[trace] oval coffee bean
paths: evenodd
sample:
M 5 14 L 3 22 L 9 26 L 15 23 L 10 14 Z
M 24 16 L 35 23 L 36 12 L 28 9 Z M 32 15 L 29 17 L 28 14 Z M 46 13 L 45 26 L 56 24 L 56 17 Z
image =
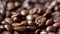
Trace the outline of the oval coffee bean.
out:
M 56 31 L 56 27 L 52 26 L 48 26 L 46 29 L 47 32 L 55 32 Z
M 35 31 L 35 34 L 40 34 L 40 31 L 42 30 L 38 29 Z

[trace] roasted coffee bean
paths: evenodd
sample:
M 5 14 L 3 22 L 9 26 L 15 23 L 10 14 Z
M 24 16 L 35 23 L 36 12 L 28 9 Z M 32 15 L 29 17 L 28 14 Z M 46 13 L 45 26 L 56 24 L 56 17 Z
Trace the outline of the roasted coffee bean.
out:
M 40 31 L 42 30 L 38 29 L 35 31 L 35 34 L 40 34 Z
M 15 7 L 19 6 L 21 4 L 18 2 L 13 3 L 15 4 Z
M 17 31 L 21 31 L 21 32 L 26 30 L 26 27 L 24 26 L 20 26 L 18 27 L 13 27 L 13 29 Z
M 26 28 L 30 30 L 35 30 L 39 27 L 35 26 L 27 26 Z
M 60 22 L 56 22 L 58 23 L 55 23 L 52 25 L 58 28 L 60 28 Z
M 32 15 L 27 15 L 26 18 L 28 21 L 34 20 L 34 16 Z
M 11 18 L 5 18 L 5 20 L 8 24 L 12 24 L 13 23 L 13 19 Z
M 28 25 L 33 26 L 35 25 L 35 22 L 33 21 L 28 21 Z
M 37 14 L 32 15 L 35 17 L 33 18 L 36 18 L 40 15 Z
M 0 34 L 12 34 L 8 31 L 4 31 Z
M 57 28 L 53 26 L 48 26 L 46 29 L 46 31 L 51 32 L 55 32 Z
M 45 22 L 46 21 L 46 17 L 42 16 L 38 16 L 35 20 L 36 25 L 37 24 L 41 24 Z
M 46 21 L 46 25 L 49 26 L 53 24 L 53 19 L 51 18 Z
M 13 23 L 12 26 L 17 27 L 22 25 L 19 23 Z
M 9 31 L 12 29 L 10 25 L 6 24 L 5 26 L 4 24 L 5 29 Z
M 7 5 L 7 10 L 10 10 L 14 8 L 15 6 L 13 2 L 9 2 Z
M 28 25 L 28 21 L 23 21 L 19 24 L 24 25 Z
M 28 14 L 27 10 L 22 10 L 21 13 L 21 15 L 26 16 Z
M 37 13 L 37 8 L 32 8 L 29 12 L 29 14 L 33 14 Z

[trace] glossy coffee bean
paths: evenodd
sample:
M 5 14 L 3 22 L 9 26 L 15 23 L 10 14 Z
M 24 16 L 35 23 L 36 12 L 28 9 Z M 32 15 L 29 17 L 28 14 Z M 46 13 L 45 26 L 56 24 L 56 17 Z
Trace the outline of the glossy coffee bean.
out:
M 35 22 L 33 21 L 28 21 L 28 25 L 33 26 L 35 25 Z
M 12 24 L 13 22 L 12 18 L 5 18 L 5 20 L 8 24 Z
M 40 24 L 45 22 L 46 21 L 46 17 L 40 16 L 36 18 L 35 21 L 36 24 Z
M 38 29 L 35 31 L 35 34 L 40 34 L 40 31 L 42 30 Z
M 53 24 L 53 19 L 51 18 L 46 21 L 46 25 L 49 26 Z
M 27 15 L 26 18 L 28 21 L 34 20 L 34 16 L 32 15 Z
M 33 14 L 37 13 L 37 8 L 32 8 L 29 12 L 29 14 Z
M 60 28 L 60 22 L 56 22 L 58 23 L 55 23 L 52 25 L 58 28 Z
M 26 16 L 28 14 L 27 10 L 21 10 L 21 15 Z
M 39 33 L 41 34 L 48 34 L 47 31 L 43 31 L 41 32 Z
M 46 31 L 51 32 L 55 32 L 56 31 L 56 27 L 52 26 L 48 26 L 46 29 Z
M 12 29 L 10 25 L 6 24 L 5 26 L 4 24 L 5 29 L 9 31 Z
M 59 34 L 55 32 L 54 32 L 50 32 L 47 34 Z

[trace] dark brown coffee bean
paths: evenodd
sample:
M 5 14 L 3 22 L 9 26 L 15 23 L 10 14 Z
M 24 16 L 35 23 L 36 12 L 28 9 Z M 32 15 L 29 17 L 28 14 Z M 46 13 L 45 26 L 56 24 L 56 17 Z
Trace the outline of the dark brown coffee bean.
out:
M 37 13 L 37 8 L 32 8 L 29 12 L 29 14 L 33 14 Z
M 26 30 L 26 27 L 25 26 L 21 26 L 19 27 L 13 27 L 13 29 L 17 31 L 21 31 L 21 32 Z
M 5 26 L 4 24 L 5 29 L 9 31 L 12 29 L 10 25 L 6 24 Z
M 39 27 L 35 26 L 27 26 L 26 28 L 30 30 L 35 30 Z
M 40 34 L 40 31 L 42 30 L 38 29 L 35 31 L 35 34 Z
M 49 26 L 53 24 L 53 19 L 51 18 L 46 21 L 46 25 Z
M 14 3 L 16 8 L 18 6 L 20 5 L 19 2 L 16 2 Z
M 46 17 L 42 16 L 40 16 L 36 18 L 35 21 L 36 24 L 41 24 L 45 22 L 46 21 Z
M 4 31 L 0 34 L 12 34 L 8 31 Z
M 55 32 L 56 31 L 56 27 L 52 26 L 48 26 L 46 29 L 46 31 L 51 32 Z
M 35 17 L 33 18 L 36 18 L 40 15 L 37 14 L 32 15 Z
M 21 13 L 21 15 L 26 16 L 28 14 L 27 10 L 22 10 Z
M 58 28 L 60 28 L 60 22 L 56 22 L 58 23 L 55 23 L 52 25 Z
M 28 21 L 28 25 L 33 26 L 35 25 L 35 22 L 33 21 Z
M 34 20 L 34 16 L 32 15 L 27 15 L 26 18 L 28 21 Z
M 12 24 L 13 23 L 13 19 L 11 18 L 5 18 L 5 20 L 8 24 Z
M 9 2 L 7 5 L 7 10 L 11 10 L 11 9 L 15 8 L 15 6 L 13 2 Z

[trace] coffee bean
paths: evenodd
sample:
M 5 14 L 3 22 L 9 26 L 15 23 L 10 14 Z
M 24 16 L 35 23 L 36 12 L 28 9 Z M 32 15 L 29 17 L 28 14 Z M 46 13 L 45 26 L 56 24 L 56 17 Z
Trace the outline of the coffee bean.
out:
M 15 30 L 13 34 L 21 34 L 19 33 L 16 31 Z
M 59 34 L 55 32 L 54 32 L 50 32 L 47 34 Z
M 52 25 L 58 28 L 60 28 L 60 22 L 56 22 L 58 23 L 55 23 Z
M 5 20 L 8 24 L 12 24 L 13 22 L 12 18 L 5 18 Z
M 41 32 L 39 33 L 41 34 L 48 34 L 47 31 L 43 31 Z
M 34 16 L 32 15 L 28 15 L 27 14 L 26 19 L 30 21 L 33 20 L 34 20 Z
M 48 26 L 46 29 L 46 31 L 51 32 L 55 32 L 56 31 L 56 27 L 52 26 Z
M 42 30 L 38 29 L 35 31 L 35 34 L 40 34 L 40 31 Z
M 35 22 L 31 21 L 28 21 L 28 25 L 33 26 L 35 25 Z
M 17 31 L 21 31 L 21 32 L 26 30 L 26 27 L 25 26 L 21 26 L 19 27 L 13 27 L 13 29 Z
M 53 24 L 53 19 L 51 18 L 46 21 L 46 25 L 49 26 Z

